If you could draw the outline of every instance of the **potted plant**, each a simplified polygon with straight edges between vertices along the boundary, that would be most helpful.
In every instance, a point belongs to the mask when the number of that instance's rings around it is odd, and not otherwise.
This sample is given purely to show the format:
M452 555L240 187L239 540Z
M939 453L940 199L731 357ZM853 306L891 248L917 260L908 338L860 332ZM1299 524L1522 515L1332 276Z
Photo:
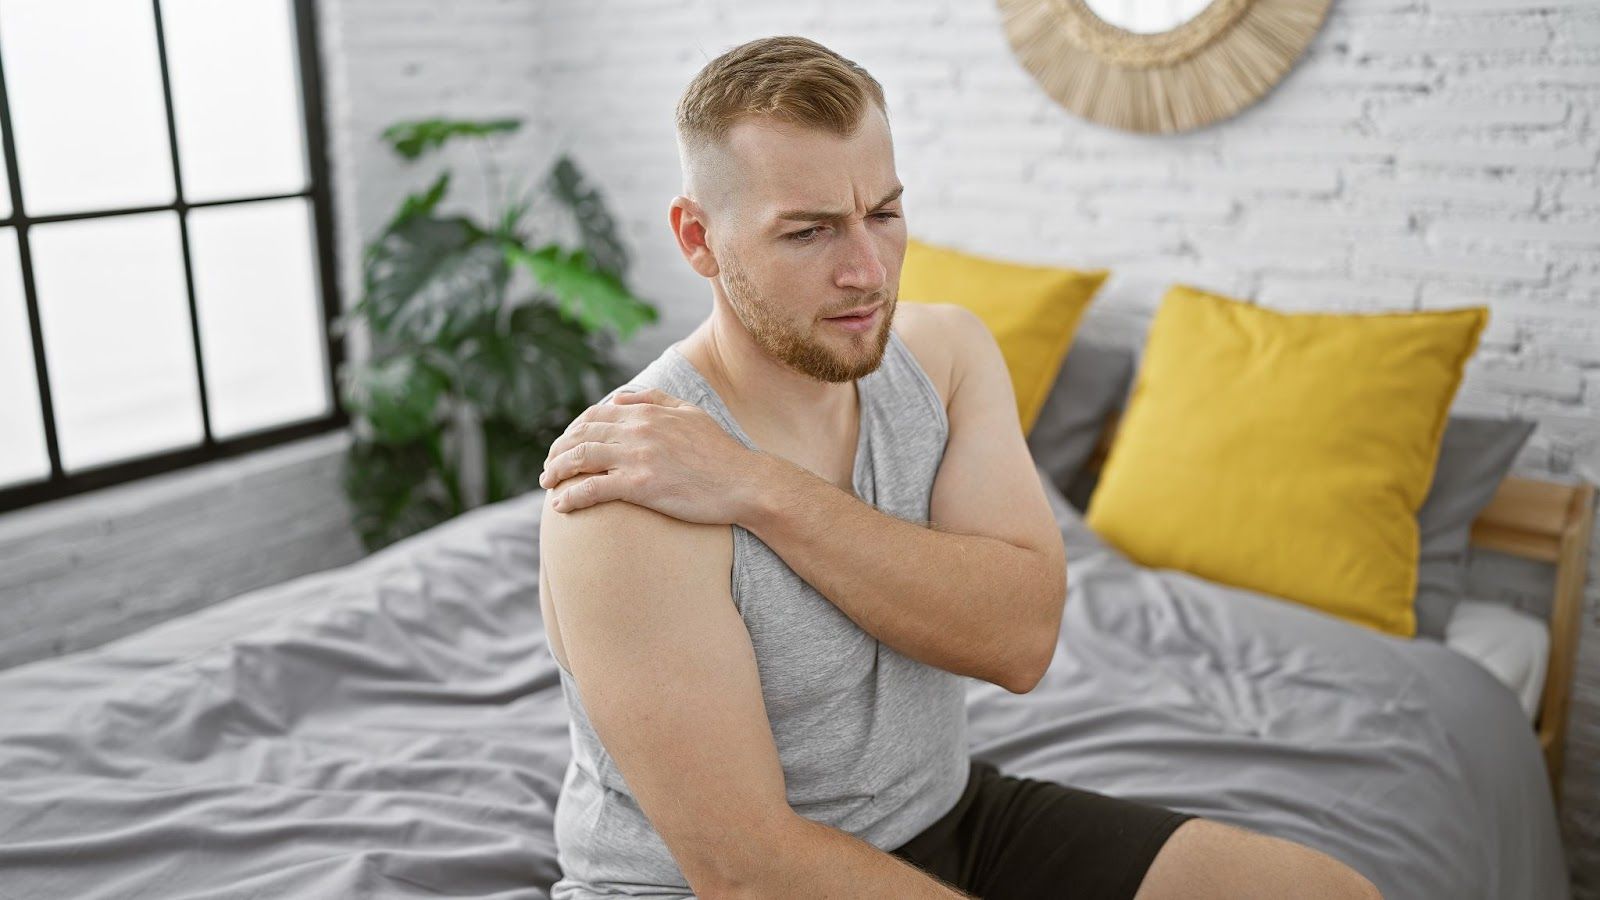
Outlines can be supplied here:
M653 306L635 297L625 286L627 256L601 197L566 156L558 158L540 184L577 239L573 248L536 232L529 195L501 198L492 156L479 155L493 208L486 222L438 211L453 177L447 168L421 193L410 195L364 253L362 299L333 323L333 334L343 337L358 320L369 332L370 353L364 360L339 367L340 395L352 420L353 440L340 477L353 509L353 524L369 552L469 510L534 489L550 446L573 418L624 377L611 355L615 343L659 316ZM381 135L395 153L412 162L452 141L469 141L477 148L520 127L520 119L478 121L431 119L396 123Z

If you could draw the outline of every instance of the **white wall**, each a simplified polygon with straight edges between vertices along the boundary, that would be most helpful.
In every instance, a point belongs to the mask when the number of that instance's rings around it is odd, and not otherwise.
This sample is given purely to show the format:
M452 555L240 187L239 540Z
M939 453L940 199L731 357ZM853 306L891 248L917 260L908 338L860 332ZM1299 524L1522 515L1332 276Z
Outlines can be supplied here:
M444 165L455 171L444 209L486 217L489 192L480 172L478 152L466 145L449 144L444 152L414 163L398 158L378 136L397 121L431 118L524 118L520 132L496 138L495 162L503 172L520 174L526 180L544 175L551 157L542 78L535 64L546 27L540 20L540 3L517 0L318 0L322 31L330 160L341 262L341 288L348 308L359 299L361 249L393 214L407 193L424 190Z
M1335 0L1327 22L1296 69L1260 103L1230 121L1177 137L1130 136L1077 119L1052 101L1013 58L992 1L900 0L792 3L700 0L543 1L534 58L555 140L592 172L624 225L638 259L631 286L664 308L664 319L627 348L630 361L641 366L710 312L710 289L682 261L667 226L667 204L680 188L672 129L673 108L684 85L705 62L743 40L780 33L805 34L865 66L886 87L910 232L923 239L1016 260L1115 270L1084 324L1084 334L1137 347L1166 286L1180 280L1284 309L1404 310L1488 303L1492 321L1458 398L1456 411L1536 417L1540 426L1515 468L1519 475L1568 480L1579 448L1600 441L1600 126L1600 2L1579 0ZM1596 541L1568 754L1564 822L1582 896L1600 898L1600 553ZM1549 581L1487 556L1474 561L1475 591L1536 606Z

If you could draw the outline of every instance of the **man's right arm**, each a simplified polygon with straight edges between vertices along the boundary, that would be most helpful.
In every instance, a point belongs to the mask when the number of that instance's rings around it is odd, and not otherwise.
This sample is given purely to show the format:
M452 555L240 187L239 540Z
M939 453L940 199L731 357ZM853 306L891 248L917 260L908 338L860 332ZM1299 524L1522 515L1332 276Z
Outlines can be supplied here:
M540 531L541 555L564 654L593 727L647 818L666 844L696 895L712 898L903 896L947 900L969 896L855 836L799 816L787 803L782 769L764 706L753 645L730 594L731 534L728 526L687 523L620 500L563 513L550 508L548 491Z

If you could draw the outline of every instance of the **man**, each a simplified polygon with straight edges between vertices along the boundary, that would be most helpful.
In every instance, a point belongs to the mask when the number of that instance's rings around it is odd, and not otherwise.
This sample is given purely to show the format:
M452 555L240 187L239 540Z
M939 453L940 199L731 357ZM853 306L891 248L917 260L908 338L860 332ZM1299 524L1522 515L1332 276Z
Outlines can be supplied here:
M966 756L964 675L1026 693L1041 679L1053 656L1066 593L1064 549L1027 451L1002 354L980 319L952 304L896 304L906 237L904 210L881 87L863 69L805 38L781 37L744 43L708 64L687 88L677 112L685 190L670 205L671 228L689 265L712 284L712 315L625 386L582 414L550 451L541 534L541 607L572 717L574 755L556 811L556 836L564 877L551 890L555 899L627 895L733 897L948 897L1201 898L1372 898L1378 893L1363 876L1310 848L1163 808L1003 774Z

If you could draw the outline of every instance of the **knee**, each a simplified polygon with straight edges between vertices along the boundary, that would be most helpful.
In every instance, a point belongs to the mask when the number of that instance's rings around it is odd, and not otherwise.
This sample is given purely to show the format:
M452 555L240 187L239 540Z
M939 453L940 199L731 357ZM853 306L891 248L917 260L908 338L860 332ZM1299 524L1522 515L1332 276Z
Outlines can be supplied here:
M1300 876L1316 886L1315 891L1306 895L1329 900L1384 900L1381 892L1370 880L1349 865L1322 851L1281 838L1268 838L1280 844L1283 854L1282 859L1288 869L1299 871Z
M1340 889L1344 891L1338 896L1354 900L1384 900L1383 895L1375 885L1367 878L1348 866L1343 866L1346 874L1346 884Z
M1295 842L1206 819L1194 819L1177 829L1156 857L1134 900L1214 898L1265 900L1290 896L1311 900L1383 900L1377 886L1354 869L1326 853Z
M1344 869L1348 874L1347 896L1352 900L1384 900L1382 893L1369 879L1350 867L1344 865Z

